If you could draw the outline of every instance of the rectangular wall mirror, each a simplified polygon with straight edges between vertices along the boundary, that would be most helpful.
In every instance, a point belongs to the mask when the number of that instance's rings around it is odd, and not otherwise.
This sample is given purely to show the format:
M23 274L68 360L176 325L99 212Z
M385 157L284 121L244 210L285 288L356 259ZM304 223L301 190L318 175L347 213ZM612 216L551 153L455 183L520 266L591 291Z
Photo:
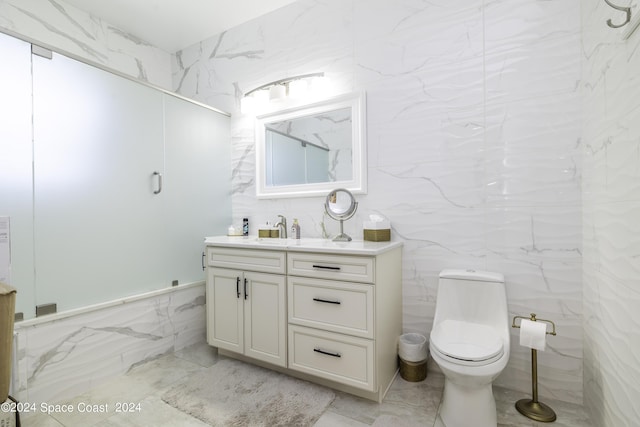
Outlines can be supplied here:
M323 101L258 116L256 126L256 189L258 198L305 197L323 195L334 188L345 188L356 194L366 193L365 93L352 93Z

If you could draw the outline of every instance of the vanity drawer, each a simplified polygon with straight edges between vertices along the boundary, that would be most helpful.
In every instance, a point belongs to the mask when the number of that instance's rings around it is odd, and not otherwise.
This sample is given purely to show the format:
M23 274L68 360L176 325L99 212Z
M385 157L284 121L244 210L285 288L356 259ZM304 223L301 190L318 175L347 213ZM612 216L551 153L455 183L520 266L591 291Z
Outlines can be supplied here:
M262 272L281 274L286 274L286 254L284 251L266 250L236 249L223 247L207 247L207 262L209 266L235 269Z
M375 391L374 368L374 345L372 340L347 336L294 325L289 325L289 368L298 371L303 372L337 382L370 391Z
M290 323L368 338L373 338L374 334L373 326L374 322L374 289L373 285L333 281L292 276L288 276L288 319Z
M324 254L320 253L310 253L288 252L288 275L293 275L311 277L335 280L341 280L371 283L375 281L374 262L374 258L370 257L366 257Z

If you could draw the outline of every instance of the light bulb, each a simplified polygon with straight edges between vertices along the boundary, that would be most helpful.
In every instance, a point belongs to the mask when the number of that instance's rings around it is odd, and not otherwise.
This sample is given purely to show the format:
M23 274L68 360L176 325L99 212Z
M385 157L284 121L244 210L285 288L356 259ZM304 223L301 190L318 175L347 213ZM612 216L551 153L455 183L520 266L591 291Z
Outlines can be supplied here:
M277 85L272 86L269 91L269 99L271 100L275 100L282 99L286 97L286 88L284 85L280 84L275 84Z
M309 89L309 83L308 79L300 79L298 80L294 80L289 83L289 97L295 99L299 98L303 98L308 95Z

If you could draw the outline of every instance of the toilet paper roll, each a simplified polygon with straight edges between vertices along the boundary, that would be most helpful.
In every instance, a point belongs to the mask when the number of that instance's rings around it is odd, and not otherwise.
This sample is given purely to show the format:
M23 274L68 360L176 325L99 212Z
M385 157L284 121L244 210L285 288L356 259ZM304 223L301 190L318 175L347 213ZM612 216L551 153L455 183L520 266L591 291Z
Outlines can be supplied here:
M523 319L520 326L520 345L541 351L545 351L546 341L546 322L540 322Z

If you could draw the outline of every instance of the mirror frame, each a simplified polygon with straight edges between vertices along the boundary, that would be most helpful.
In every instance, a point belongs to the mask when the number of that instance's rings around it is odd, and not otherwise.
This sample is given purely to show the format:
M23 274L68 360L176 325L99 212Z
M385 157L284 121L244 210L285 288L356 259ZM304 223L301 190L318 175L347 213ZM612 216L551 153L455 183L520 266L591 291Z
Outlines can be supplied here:
M345 188L355 194L366 194L367 188L366 115L366 101L364 92L355 92L321 101L282 110L256 117L256 197L260 199L323 196L337 187ZM293 119L331 111L351 107L352 117L352 179L347 181L332 181L328 182L277 186L266 186L265 149L265 129L267 124L274 122Z

